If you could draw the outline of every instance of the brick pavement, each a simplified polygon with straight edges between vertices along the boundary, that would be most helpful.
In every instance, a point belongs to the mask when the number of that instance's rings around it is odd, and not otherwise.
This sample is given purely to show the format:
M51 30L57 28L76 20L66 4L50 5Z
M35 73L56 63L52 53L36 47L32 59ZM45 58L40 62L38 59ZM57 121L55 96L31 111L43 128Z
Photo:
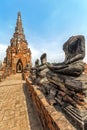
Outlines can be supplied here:
M9 77L4 81L0 83L0 130L42 130L42 128L36 112L31 99L29 96L26 85L25 81L22 80L22 78L21 74L15 74L17 75L12 75Z

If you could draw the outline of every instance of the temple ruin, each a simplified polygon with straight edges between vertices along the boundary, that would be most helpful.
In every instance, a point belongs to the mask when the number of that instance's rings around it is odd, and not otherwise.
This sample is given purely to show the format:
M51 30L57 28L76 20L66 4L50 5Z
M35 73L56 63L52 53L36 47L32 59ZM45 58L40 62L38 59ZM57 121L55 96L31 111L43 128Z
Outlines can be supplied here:
M16 25L15 30L15 34L14 32L13 36L10 41L10 47L9 45L6 51L6 58L4 59L4 63L6 67L7 71L9 68L12 72L13 73L22 73L24 69L28 66L32 67L31 66L31 51L29 47L28 49L28 44L26 39L25 38L24 31L22 25L21 14L22 13L18 12L18 16Z
M25 37L22 25L21 14L22 13L18 12L17 22L13 36L10 41L10 45L6 51L6 56L3 63L0 64L0 104L1 108L0 109L0 119L1 123L0 130L4 128L5 129L10 129L23 130L31 130L29 129L36 130L87 130L87 74L87 64L85 64L83 60L85 56L85 37L82 35L71 36L63 45L63 50L65 54L65 60L61 63L50 63L47 59L47 54L45 53L42 54L39 59L36 59L34 67L32 66L31 59L31 51L25 38Z

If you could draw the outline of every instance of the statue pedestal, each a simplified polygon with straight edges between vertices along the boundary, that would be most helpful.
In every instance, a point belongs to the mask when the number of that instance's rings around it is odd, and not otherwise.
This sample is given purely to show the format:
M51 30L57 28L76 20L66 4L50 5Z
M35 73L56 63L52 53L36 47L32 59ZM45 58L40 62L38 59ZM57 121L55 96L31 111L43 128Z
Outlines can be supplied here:
M51 73L53 72L48 72L47 75L47 77L51 85L51 88L48 96L51 96L52 98L51 92L54 87L55 89L55 95L53 95L53 100L55 100L59 105L64 113L65 113L65 115L69 120L77 129L82 130L87 130L87 75L82 75L78 77L73 77L59 74Z
M66 116L71 123L79 130L87 130L87 109L81 110L77 109L70 105L64 108L63 109L63 110L66 115Z

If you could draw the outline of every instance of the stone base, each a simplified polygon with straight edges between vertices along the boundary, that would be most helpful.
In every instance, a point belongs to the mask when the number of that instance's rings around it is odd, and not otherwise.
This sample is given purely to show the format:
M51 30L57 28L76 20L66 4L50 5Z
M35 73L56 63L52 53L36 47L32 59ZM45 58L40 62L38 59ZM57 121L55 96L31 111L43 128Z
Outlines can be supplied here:
M82 108L78 109L76 108L71 105L69 105L65 107L64 108L59 100L57 100L58 104L56 106L57 112L59 109L60 108L61 109L65 116L74 127L78 130L87 130L87 109L80 109Z
M60 106L60 107L69 121L78 129L76 130L87 130L87 80L86 82L87 78L87 75L82 75L78 77L72 77L64 75L56 74L52 73L48 73L48 75L47 76L50 83L50 84L54 84L53 85L51 89L53 88L57 89L54 91L56 91L54 96L53 99L57 101L57 105ZM52 96L51 92L48 94Z
M87 130L87 110L79 110L70 105L71 106L68 106L64 108L63 109L63 110L66 114L67 117L72 124L79 130Z

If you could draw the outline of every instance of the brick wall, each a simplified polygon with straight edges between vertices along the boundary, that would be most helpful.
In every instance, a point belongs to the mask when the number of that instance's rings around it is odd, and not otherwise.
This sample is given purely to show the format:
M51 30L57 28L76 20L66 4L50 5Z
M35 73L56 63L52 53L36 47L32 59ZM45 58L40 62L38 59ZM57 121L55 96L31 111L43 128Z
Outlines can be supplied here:
M11 71L10 70L6 72L3 70L1 71L0 72L0 82L4 80L5 79L7 79L5 78L11 75Z
M22 76L25 81L28 76L29 78L30 72L29 71L25 71L27 72L23 72L22 75Z
M29 92L29 93L31 96L35 106L36 110L38 113L38 115L41 121L43 128L43 130L74 130L73 126L72 126L61 112L62 111L57 111L53 106L49 105L49 104L46 99L44 95L42 93L38 88L38 86L32 85L30 81L27 79L26 80L27 84Z

